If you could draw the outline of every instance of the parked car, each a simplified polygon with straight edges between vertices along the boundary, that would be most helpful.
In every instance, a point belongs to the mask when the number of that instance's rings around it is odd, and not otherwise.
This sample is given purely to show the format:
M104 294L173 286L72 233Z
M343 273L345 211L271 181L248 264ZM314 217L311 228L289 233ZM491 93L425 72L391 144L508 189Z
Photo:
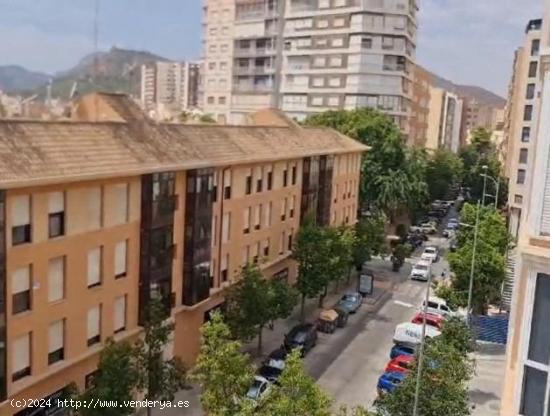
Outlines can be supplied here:
M288 354L284 348L278 348L270 353L268 357L258 371L259 375L263 377L272 383L276 381L284 369L285 367L285 361Z
M315 325L311 323L297 325L291 329L289 333L285 335L284 344L284 348L289 352L296 348L300 348L302 356L304 356L316 345L317 339L317 330Z
M381 375L378 381L377 386L377 390L379 395L383 395L389 393L391 393L402 383L406 376L404 373L396 372L388 372L390 373L385 373Z
M424 251L421 256L421 259L430 261L434 263L438 261L439 259L439 252L437 248L433 246L429 246L424 249Z
M410 322L417 324L423 324L425 318L426 324L437 329L437 330L441 330L443 322L443 318L439 315L430 313L424 314L424 312L418 312L413 318Z
M351 292L353 293L348 293L343 296L336 306L344 308L348 310L350 314L355 314L362 304L363 298L358 292Z
M448 226L451 225L457 229L459 228L459 224L460 224L458 219L456 218L450 218L447 224Z
M410 275L410 279L415 280L428 281L431 273L432 273L431 268L431 261L424 260L420 260L413 266Z
M428 301L428 307L427 309L428 313L442 316L443 318L447 318L453 316L457 316L461 315L457 312L452 310L447 304L445 300L437 297L430 297ZM424 310L425 300L422 303L422 310Z
M398 324L395 329L393 341L397 344L415 346L421 344L423 329L423 325L416 324L408 322L403 322L405 323ZM435 328L428 326L426 326L425 336L428 338L434 338L441 335L441 332Z
M384 371L386 373L392 372L407 373L410 371L411 365L415 357L411 355L401 355L391 360L387 365Z
M421 225L420 229L423 233L428 234L433 234L437 233L437 227L431 223L425 223Z
M447 226L443 231L442 236L448 238L453 238L456 234L455 228Z
M413 345L403 344L399 344L399 343L394 345L391 349L390 354L390 359L393 359L399 356L408 355L414 356L416 353L416 347Z
M247 399L251 400L255 403L254 407L258 406L260 402L266 395L270 391L271 384L266 378L259 376L255 376L252 384L246 394Z

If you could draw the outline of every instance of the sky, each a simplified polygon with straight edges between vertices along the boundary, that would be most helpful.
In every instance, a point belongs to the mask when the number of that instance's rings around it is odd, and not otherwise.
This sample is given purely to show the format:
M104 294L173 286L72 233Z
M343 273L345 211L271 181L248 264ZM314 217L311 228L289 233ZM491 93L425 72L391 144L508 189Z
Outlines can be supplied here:
M439 75L457 83L478 85L505 96L511 72L514 51L521 43L528 19L541 17L543 0L418 0L420 7L417 58L418 62ZM94 28L95 0L0 0L0 65L17 64L33 70L51 73L68 69L73 66L85 55L94 51ZM99 0L99 27L98 44L101 51L113 46L149 51L171 59L191 59L201 57L201 18L203 0Z

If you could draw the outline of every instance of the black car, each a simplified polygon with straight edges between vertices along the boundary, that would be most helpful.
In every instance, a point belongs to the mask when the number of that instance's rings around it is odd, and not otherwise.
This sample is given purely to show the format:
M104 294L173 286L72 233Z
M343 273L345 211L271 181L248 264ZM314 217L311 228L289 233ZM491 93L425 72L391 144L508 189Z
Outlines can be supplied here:
M258 373L269 381L272 382L276 382L276 381L284 369L285 367L285 362L288 352L282 347L272 351L259 370Z
M300 324L292 328L290 332L285 335L284 344L284 348L289 352L296 348L300 348L302 356L304 356L316 345L317 339L317 330L315 325L310 323Z

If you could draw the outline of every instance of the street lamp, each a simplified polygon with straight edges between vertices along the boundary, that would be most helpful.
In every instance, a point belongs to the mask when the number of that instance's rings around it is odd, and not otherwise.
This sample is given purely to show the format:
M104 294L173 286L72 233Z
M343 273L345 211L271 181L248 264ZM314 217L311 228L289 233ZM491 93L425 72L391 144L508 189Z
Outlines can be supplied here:
M474 228L474 239L472 251L472 257L470 270L470 274L468 294L467 314L468 320L469 325L471 325L471 310L473 291L473 287L475 267L475 261L477 245L478 235L480 210L481 210L480 202L479 199L476 208L476 218L475 225L460 223L461 226L465 226L467 227Z
M498 207L499 189L500 185L500 181L497 180L493 177L485 173L480 176L484 177L484 181L487 179L489 179L494 183L496 188L496 192L494 196L493 196L495 200L495 209L499 208ZM485 199L485 186L484 184L484 188L483 203ZM492 196L492 195L487 194L487 195Z

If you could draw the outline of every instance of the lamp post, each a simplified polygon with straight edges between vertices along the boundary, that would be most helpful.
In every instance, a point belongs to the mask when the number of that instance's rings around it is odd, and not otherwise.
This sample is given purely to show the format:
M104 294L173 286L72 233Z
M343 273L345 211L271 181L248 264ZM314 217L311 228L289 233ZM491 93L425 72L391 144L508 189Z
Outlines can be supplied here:
M483 207L485 204L486 185L487 173L488 167L487 165L483 165L482 168L484 172L480 175L484 178L483 183L482 202Z
M496 192L494 196L495 200L495 211L498 207L499 192L500 182L492 176L485 174L480 175L483 176L485 180L488 179L489 179L494 183L496 188ZM484 194L485 196L485 192L484 190Z
M413 416L418 416L419 399L421 379L423 367L423 360L425 344L426 332L426 318L428 311L428 304L430 295L430 291L432 276L429 272L428 277L425 300L423 309L424 317L422 327L421 343L419 348L417 372L415 392L413 410Z
M471 327L471 312L473 292L473 288L475 267L475 261L478 235L480 210L481 208L479 200L476 209L476 219L474 229L474 238L472 252L472 257L470 271L470 277L468 295L467 312L468 322Z

